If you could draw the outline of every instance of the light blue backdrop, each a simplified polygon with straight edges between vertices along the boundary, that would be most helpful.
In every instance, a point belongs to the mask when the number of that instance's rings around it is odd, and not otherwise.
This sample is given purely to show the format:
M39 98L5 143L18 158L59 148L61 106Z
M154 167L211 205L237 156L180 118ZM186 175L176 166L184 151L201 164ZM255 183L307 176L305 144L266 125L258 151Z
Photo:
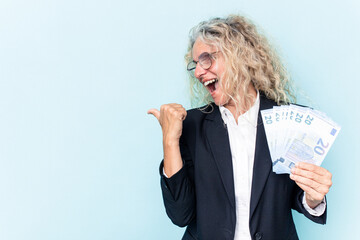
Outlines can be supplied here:
M189 29L200 21L216 16L224 16L230 13L241 13L253 19L279 48L298 87L308 98L300 97L300 103L309 104L325 112L342 125L342 129L323 165L333 173L333 186L328 196L328 225L315 225L295 212L297 227L301 239L349 239L356 235L356 219L360 213L359 194L360 173L359 112L360 18L360 6L357 0L330 1L244 0L188 0L178 1L156 0L151 1L77 0L0 0L0 239L5 240L152 239L180 239L183 230L173 225L165 214L159 184L158 165L162 157L161 134L157 121L146 113L147 109L169 102L177 102L189 107L183 59L186 48Z

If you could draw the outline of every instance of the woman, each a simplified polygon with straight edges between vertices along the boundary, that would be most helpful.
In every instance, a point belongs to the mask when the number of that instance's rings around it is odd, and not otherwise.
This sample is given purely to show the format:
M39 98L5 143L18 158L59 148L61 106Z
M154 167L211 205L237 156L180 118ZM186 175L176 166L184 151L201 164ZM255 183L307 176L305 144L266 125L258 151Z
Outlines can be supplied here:
M187 226L183 239L298 239L290 209L295 209L313 221L324 224L326 220L326 210L325 197L331 185L331 174L322 167L299 162L290 175L278 175L271 171L272 164L264 130L259 111L278 105L289 103L293 97L285 70L278 58L265 39L248 20L240 16L230 16L224 19L216 18L201 23L192 29L187 56L188 71L192 73L190 79L195 80L192 90L196 98L209 102L205 107L186 111L180 104L166 104L161 106L160 110L150 109L148 113L153 114L158 120L162 128L163 138L164 159L160 167L161 184L166 211L173 223L181 227Z

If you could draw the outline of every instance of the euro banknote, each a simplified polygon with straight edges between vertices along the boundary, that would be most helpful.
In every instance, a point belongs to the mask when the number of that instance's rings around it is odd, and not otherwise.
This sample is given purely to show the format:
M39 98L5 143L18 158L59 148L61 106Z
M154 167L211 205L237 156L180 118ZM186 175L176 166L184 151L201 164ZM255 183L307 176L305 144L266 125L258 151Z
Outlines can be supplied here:
M289 174L291 169L298 162L308 162L320 166L340 131L341 127L324 113L307 107L303 107L296 105L283 105L281 106L276 106L271 109L262 110L261 115L265 130L268 145L273 165L273 171L278 174Z

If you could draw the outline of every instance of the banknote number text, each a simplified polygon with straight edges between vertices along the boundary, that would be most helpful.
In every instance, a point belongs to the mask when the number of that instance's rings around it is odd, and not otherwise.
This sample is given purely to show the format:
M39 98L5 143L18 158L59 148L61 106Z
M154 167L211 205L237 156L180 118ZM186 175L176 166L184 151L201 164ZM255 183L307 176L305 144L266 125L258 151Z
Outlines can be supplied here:
M303 117L303 115L298 113L296 115L295 121L299 123L300 123Z
M308 125L312 124L311 123L314 119L315 118L311 117L308 115L306 118L305 123Z
M325 150L329 145L329 143L325 144L324 143L322 139L320 138L317 143L318 145L314 148L314 152L318 154L319 155L323 155L325 152L324 148Z
M271 116L265 116L266 125L267 124L271 124L272 122Z

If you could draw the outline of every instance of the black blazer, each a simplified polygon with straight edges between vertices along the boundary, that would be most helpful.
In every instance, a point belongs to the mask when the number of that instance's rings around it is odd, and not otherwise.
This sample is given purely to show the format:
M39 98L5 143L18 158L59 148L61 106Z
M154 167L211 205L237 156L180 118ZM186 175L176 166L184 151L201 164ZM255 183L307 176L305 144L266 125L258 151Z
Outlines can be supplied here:
M223 121L218 107L213 103L203 112L197 109L189 110L183 125L183 131L180 141L181 154L184 162L184 167L169 179L162 175L163 162L160 167L162 193L167 214L173 223L181 227L188 226L182 239L187 240L201 239L206 240L234 240L234 235L236 219L233 171L231 154L227 129ZM272 170L272 165L263 124L259 111L251 193L249 226L252 239L278 240L287 239L298 239L292 216L291 209L295 209L316 223L326 224L326 211L321 217L314 217L305 210L302 204L303 191L290 179L288 174L277 175ZM272 108L276 103L260 95L260 110ZM212 113L204 113L213 109Z

